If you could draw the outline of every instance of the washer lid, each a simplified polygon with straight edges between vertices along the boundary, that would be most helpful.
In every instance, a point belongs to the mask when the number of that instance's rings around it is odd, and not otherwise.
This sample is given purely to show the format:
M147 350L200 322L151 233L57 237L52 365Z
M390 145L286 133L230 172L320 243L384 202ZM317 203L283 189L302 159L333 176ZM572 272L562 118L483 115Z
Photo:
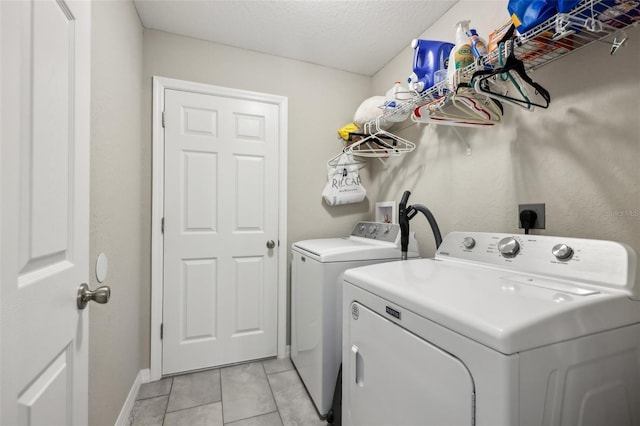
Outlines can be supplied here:
M351 269L345 272L345 281L387 300L394 310L406 309L505 354L509 354L630 324L640 322L640 303L632 300L623 292L605 288L600 288L566 280L560 281L541 276L519 274L514 272L444 260L420 259L379 264ZM388 315L389 319L399 323L403 321Z
M307 240L297 242L293 244L292 249L302 252L311 257L321 262L330 262L351 261L377 259L400 259L400 248L394 243L356 237L349 237L345 238L331 238ZM415 252L412 257L418 257Z

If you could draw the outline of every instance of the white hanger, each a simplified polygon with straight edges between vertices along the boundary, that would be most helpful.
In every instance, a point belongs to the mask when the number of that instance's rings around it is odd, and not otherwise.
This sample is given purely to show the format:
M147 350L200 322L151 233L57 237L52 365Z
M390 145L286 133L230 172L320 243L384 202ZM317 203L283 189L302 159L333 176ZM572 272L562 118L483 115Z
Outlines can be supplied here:
M502 112L492 100L488 100L486 96L480 96L471 90L467 89L459 88L460 94L451 94L417 107L411 117L412 121L419 123L431 123L441 125L446 125L464 127L490 127L502 121Z
M367 161L365 159L354 157L352 155L352 160L346 163L339 163L339 159L345 154L344 150L338 154L327 161L327 166L331 168L341 167L356 166L360 169L364 168L367 164Z
M365 133L370 133L369 135L350 145L345 148L344 152L358 156L369 157L377 157L381 158L398 155L415 150L415 144L407 140L385 130L380 127L380 122L384 116L379 116L374 120L365 124L364 129Z

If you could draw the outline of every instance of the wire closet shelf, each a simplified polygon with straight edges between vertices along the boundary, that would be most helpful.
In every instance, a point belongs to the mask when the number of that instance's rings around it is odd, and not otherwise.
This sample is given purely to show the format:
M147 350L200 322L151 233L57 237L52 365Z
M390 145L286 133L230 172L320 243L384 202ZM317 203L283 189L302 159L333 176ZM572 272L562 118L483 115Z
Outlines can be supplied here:
M610 54L615 54L627 39L625 29L631 26L635 26L640 19L640 1L583 0L568 13L559 13L522 34L516 34L510 46L517 58L523 62L526 70L535 70L561 57L579 50L597 41L611 44ZM378 118L366 124L365 128L380 130L381 123L403 121L416 107L440 98L448 89L449 81L442 81L421 93L413 92L409 100L396 102L395 108L382 107L383 112ZM367 149L360 153L358 147L346 147L344 152L370 157L386 157L411 152L416 146L411 143L406 145L404 139L399 138L403 144L402 150L391 150L387 147L376 148L369 145ZM456 81L468 80L478 70L483 69L488 65L494 66L499 62L500 49L496 49L465 68L457 71Z

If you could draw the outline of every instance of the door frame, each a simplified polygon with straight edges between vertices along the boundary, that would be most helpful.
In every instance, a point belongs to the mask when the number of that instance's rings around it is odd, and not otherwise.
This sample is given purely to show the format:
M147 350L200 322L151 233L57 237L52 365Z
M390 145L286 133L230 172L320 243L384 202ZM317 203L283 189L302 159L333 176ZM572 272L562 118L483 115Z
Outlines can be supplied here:
M278 203L278 235L279 243L277 249L278 256L277 299L277 358L286 358L287 280L287 161L288 98L284 96L274 95L210 85L156 76L153 76L152 131L152 196L151 269L151 318L150 377L152 381L159 380L162 375L162 341L160 337L160 330L162 322L164 242L162 230L162 219L164 215L164 129L162 123L162 117L165 102L164 95L166 89L170 89L216 96L222 96L245 100L250 100L273 104L279 106L278 177L279 198Z

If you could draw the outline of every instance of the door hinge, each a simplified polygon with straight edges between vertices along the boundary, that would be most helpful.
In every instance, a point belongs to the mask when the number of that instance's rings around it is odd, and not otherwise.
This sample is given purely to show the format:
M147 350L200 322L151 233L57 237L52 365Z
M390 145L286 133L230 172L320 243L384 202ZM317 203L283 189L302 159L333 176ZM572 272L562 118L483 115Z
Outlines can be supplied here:
M161 220L161 233L164 234L165 224L165 220L164 216Z
M162 341L163 337L163 323L161 323L160 330L160 338Z
M162 115L162 127L165 128L166 119L165 117L165 113L163 110Z

